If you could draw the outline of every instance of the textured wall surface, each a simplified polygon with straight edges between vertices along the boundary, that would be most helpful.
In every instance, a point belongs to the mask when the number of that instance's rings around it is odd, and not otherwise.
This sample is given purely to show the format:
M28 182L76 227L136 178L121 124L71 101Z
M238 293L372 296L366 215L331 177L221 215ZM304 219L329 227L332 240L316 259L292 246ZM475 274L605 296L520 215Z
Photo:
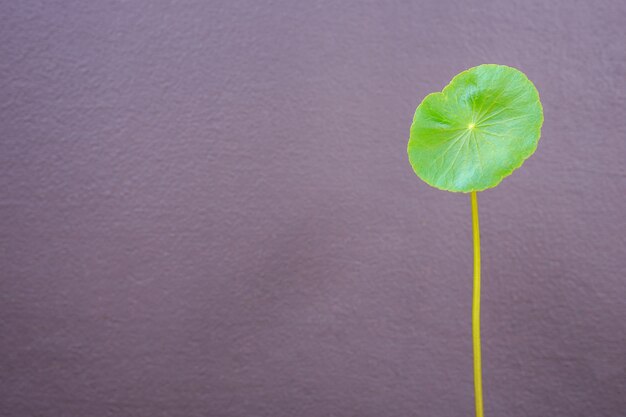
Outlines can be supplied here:
M521 0L517 1L199 1L42 1L2 1L0 13L0 416L435 417L472 416L473 408L470 311L472 256L469 195L442 192L428 187L413 174L405 153L414 108L428 92L440 90L457 72L484 62L517 66L534 81L542 97L546 120L537 153L497 188L480 194L483 249L483 349L486 416L496 417L618 417L626 414L626 47L626 1Z

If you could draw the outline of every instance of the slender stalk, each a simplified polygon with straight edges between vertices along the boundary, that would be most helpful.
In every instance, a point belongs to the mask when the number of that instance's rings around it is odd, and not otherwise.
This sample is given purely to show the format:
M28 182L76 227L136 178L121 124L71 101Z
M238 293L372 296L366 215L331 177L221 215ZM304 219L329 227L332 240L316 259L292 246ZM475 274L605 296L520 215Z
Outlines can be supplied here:
M474 370L475 403L476 411L476 417L483 417L482 371L481 364L480 320L480 277L481 273L480 260L480 238L478 208L477 196L476 192L471 192L472 221L474 254L474 269L472 315L472 326Z

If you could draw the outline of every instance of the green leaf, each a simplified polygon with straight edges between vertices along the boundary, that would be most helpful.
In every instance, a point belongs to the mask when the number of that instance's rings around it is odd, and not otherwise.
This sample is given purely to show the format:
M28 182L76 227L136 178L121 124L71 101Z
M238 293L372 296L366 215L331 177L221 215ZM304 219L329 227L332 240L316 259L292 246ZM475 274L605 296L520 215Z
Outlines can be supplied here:
M534 153L537 146L543 121L543 111L537 90L529 79L519 70L503 65L485 64L467 70L457 75L442 91L426 96L415 112L408 145L409 160L416 174L431 186L448 191L461 192L481 191L495 186L523 164L524 160Z

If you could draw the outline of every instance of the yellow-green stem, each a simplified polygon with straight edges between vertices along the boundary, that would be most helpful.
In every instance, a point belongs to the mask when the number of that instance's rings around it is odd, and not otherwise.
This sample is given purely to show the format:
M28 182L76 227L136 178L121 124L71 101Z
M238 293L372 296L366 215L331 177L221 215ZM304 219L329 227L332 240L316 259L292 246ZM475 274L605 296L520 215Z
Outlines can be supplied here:
M480 262L480 238L478 208L477 196L476 192L471 192L472 221L474 254L474 270L473 291L472 314L472 326L474 370L475 403L476 411L476 417L483 417L482 371L481 362L480 322L480 275L481 271Z

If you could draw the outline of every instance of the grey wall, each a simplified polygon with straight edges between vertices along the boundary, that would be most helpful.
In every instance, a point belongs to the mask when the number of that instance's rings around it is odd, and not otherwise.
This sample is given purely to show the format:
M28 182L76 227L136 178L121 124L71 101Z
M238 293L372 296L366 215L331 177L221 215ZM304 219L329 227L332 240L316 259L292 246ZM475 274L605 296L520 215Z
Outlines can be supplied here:
M537 153L514 176L479 196L483 231L483 346L487 417L618 417L626 411L626 292L624 282L626 238L626 87L626 3L622 1L336 1L4 1L0 7L0 416L431 417L472 416L473 404L470 316L471 288L470 196L431 189L414 175L405 156L413 110L427 93L441 89L457 72L482 63L505 63L525 71L540 91L545 111L544 129Z

